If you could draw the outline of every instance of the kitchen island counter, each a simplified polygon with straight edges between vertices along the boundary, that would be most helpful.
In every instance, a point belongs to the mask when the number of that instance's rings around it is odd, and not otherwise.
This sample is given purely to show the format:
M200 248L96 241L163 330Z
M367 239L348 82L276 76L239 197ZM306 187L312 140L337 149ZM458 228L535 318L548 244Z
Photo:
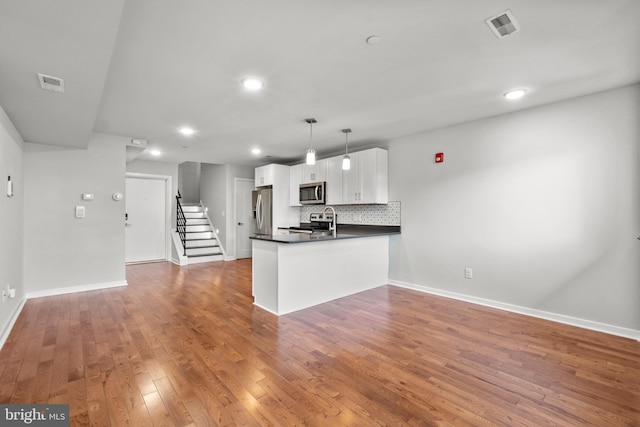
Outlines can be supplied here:
M274 242L279 243L298 243L315 242L331 240L359 238L389 235L400 234L400 226L372 226L340 225L339 223L337 232L335 238L331 234L325 235L318 235L307 233L273 234L274 235L253 235L249 239Z
M338 225L338 236L314 236L299 233L258 236L253 236L252 290L254 298L254 304L277 315L289 313L380 286L388 283L389 245L390 236L401 233L398 226L391 229L365 226L359 227L350 227Z

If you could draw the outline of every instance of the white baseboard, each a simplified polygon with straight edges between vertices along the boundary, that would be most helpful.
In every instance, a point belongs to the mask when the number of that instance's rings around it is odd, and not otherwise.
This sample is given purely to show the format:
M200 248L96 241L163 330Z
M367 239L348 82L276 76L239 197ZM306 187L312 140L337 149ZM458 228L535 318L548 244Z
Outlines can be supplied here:
M16 321L28 299L52 296L61 295L71 293L98 290L126 286L128 285L127 281L116 281L114 282L110 282L86 285L67 287L41 291L31 292L27 293L15 310L8 324L0 337L0 350L4 346L5 342L14 326Z
M15 309L8 323L3 331L0 337L0 350L1 350L9 336L28 298L24 297L23 298Z
M632 339L640 341L640 331L632 329L611 325L574 317L525 307L457 293L395 280L389 280L389 283L396 286L436 295L494 308L565 324Z
M276 316L280 316L280 315L273 311L263 306L254 302L253 305L260 308L261 309L267 312Z
M183 258L178 258L172 257L168 260L174 264L179 266L188 265L186 262L183 262Z
M29 292L26 294L26 298L28 299L52 296L78 292L92 291L117 287L125 286L129 285L126 280L122 281L109 282L85 285L76 286L52 289L48 290Z

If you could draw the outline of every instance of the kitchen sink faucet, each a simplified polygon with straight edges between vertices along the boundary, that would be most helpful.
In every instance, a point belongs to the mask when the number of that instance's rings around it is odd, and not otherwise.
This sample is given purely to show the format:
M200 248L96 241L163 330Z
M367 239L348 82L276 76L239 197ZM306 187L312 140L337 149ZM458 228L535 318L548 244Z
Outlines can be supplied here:
M332 234L334 238L336 238L337 232L336 214L335 209L331 206L326 206L323 212L323 215L326 214L327 210L330 210L333 216L332 215L331 224L329 230L332 231Z

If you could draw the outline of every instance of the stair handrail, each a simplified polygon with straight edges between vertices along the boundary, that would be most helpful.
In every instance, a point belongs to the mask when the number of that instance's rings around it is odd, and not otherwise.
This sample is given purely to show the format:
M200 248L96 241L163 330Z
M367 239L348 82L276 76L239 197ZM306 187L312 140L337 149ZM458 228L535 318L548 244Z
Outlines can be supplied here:
M182 208L180 200L181 196L179 190L176 196L177 208L176 222L176 231L178 232L183 248L183 255L186 256L186 223L187 225L186 217Z

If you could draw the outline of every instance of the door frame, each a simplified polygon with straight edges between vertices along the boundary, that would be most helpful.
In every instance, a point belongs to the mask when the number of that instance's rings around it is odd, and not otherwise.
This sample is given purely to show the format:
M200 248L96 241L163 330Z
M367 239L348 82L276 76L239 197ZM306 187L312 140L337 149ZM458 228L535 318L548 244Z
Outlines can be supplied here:
M234 229L233 238L234 259L237 259L238 253L238 225L237 225L239 221L237 209L236 210L238 199L238 183L242 181L243 182L249 182L253 183L255 189L255 179L244 178L234 177L234 189L233 208L234 212L233 219L233 231Z
M167 175L160 175L143 173L127 172L125 176L127 178L158 180L164 181L165 187L165 260L171 260L171 243L172 245L171 232L172 217L171 213L172 201L171 197L172 193L172 177Z

